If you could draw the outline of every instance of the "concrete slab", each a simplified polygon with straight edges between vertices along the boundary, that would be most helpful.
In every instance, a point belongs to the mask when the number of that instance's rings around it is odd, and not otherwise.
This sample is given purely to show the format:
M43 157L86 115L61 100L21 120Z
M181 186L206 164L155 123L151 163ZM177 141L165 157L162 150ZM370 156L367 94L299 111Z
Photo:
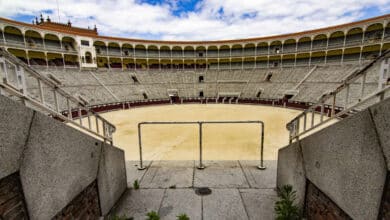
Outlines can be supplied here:
M179 188L187 188L192 187L193 178L194 170L194 165L195 167L194 161L154 161L148 169L140 183L140 188L168 188L172 187Z
M21 104L6 97L0 95L0 159L1 163L0 170L0 179L9 175L19 170L22 153L25 146L29 131L31 122L33 117L33 110L25 107Z
M121 196L127 187L126 173L125 162L125 156L124 151L120 149L107 144L102 143L102 153L100 158L98 176L97 178L99 194L99 200L102 214L106 215L114 205Z
M73 128L53 119L36 112L31 127L30 134L23 157L20 170L21 181L29 214L31 219L50 219L60 211L85 188L96 179L98 171L98 165L101 152L101 142Z
M161 219L171 220L176 218L179 214L185 214L192 220L198 220L202 219L202 207L201 196L196 195L194 189L167 189L159 212Z
M274 206L277 199L277 192L273 189L240 189L241 196L243 200L244 205L249 217L249 219L254 220L262 219L263 220L275 220Z
M146 220L146 214L151 211L155 211L158 212L162 200L164 195L164 189L142 189L136 190L128 189L125 193L121 199L118 203L118 206L115 207L111 215L124 216L128 217L128 218L132 217L136 220Z
M365 110L351 117L345 119L310 136L301 140L302 151L305 169L307 178L323 192L353 219L376 219L381 202L382 194L387 172L386 164L382 152L369 111Z
M272 189L276 188L276 179L277 167L277 163L276 159L271 161L268 160L263 162L266 167L267 168L265 170L261 170L256 167L259 165L259 161L239 161L243 169L245 175L248 181L251 188Z
M249 184L245 177L244 173L238 161L204 161L206 168L202 170L195 169L194 186L196 187L201 187L224 188L249 188Z
M387 170L390 170L390 129L389 131L390 125L390 97L382 102L369 108L373 119L380 142L381 147L382 147L387 164Z
M306 189L306 179L303 161L302 150L301 152L300 142L295 142L284 148L279 149L278 153L277 172L277 187L281 187L288 184L293 186L293 188L298 192L296 193L297 199L297 203L302 209L304 206L305 195Z
M141 181L147 169L142 170L138 170L139 161L126 161L126 167L127 185L130 188L134 187L133 186L133 184L135 180ZM151 165L152 161L144 161L144 165L148 167Z
M225 220L245 220L249 219L239 192L238 189L212 189L212 193L206 196L202 196L203 202L203 219L206 220L224 219Z

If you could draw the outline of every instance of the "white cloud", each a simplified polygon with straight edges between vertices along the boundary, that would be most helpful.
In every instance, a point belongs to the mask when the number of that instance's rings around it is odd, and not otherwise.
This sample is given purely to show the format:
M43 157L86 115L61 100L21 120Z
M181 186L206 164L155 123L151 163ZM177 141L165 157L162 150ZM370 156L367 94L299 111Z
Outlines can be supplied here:
M323 27L357 20L364 16L367 8L377 7L381 14L389 11L390 0L329 0L325 1L311 0L223 0L204 0L198 3L196 11L184 12L177 16L173 15L173 11L178 8L176 0L168 0L160 4L153 5L134 0L59 0L61 21L66 22L69 18L74 25L84 27L97 25L100 33L104 35L134 37L152 36L156 38L168 40L209 40L242 38L263 36L294 32ZM23 15L37 15L43 11L53 11L49 15L57 21L57 5L55 0L0 0L0 15L13 18Z

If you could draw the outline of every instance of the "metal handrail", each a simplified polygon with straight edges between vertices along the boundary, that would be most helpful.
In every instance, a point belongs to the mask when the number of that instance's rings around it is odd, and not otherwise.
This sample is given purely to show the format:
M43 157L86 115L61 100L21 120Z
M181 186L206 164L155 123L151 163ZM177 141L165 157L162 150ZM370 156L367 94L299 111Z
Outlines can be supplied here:
M68 93L59 87L60 83L56 79L52 79L39 73L11 54L0 48L0 94L18 97L26 105L33 106L55 118L59 119L75 126L87 132L92 135L107 141L109 141L112 145L113 141L112 133L116 130L115 126L95 112L87 106L88 103L81 97L78 98ZM26 83L26 78L27 74L37 81L37 88L32 88L38 90L38 94L39 98L35 98L28 90ZM46 102L45 101L45 92L47 88L52 94L54 99L52 105ZM61 109L59 99L62 98L66 103L66 109ZM82 121L83 112L88 122L85 126ZM93 129L91 117L95 117L96 126ZM72 113L76 113L76 117L73 117ZM79 119L77 123L74 119ZM9 71L13 68L13 72Z
M141 126L143 125L160 124L158 125L175 124L182 124L180 125L187 124L198 124L199 126L199 165L196 167L199 169L204 169L205 167L203 163L203 128L202 124L259 124L261 125L261 129L260 152L260 164L256 167L261 170L267 169L265 168L263 161L264 136L264 122L260 121L150 121L148 122L142 122L138 123L138 135L139 145L140 163L138 169L143 170L147 168L143 166L142 147L142 139Z
M342 84L327 94L320 97L319 102L314 104L290 121L286 126L287 130L289 130L289 142L291 143L294 139L298 140L299 137L323 125L336 118L342 119L359 111L357 107L372 100L377 97L379 97L379 101L383 100L385 92L390 91L390 85L386 85L387 83L385 77L390 70L390 49L376 59L366 65L361 69L353 72L345 78ZM378 83L378 89L364 97L365 85L374 83L368 82L366 80L368 70L374 66L377 62L381 62L381 66L378 79L375 83ZM351 85L356 85L360 83L360 98L350 104L351 100L350 93L350 89ZM342 107L336 105L338 94L345 90L346 93L344 102ZM316 112L320 112L320 122L316 124L314 122L314 116ZM311 115L311 123L307 126L307 119L308 115ZM303 118L303 129L300 122ZM323 119L326 114L330 118ZM331 102L330 106L324 103ZM324 112L327 106L328 112ZM361 82L357 82L360 78ZM390 75L386 76L390 78Z

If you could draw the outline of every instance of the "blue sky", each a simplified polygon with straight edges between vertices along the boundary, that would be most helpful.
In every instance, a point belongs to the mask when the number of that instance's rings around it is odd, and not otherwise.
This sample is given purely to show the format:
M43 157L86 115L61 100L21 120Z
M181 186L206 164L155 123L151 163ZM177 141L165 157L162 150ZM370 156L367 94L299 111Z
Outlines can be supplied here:
M310 0L219 0L91 0L58 0L59 7L60 21L65 23L70 19L75 26L86 27L92 27L96 24L100 35L119 36L123 37L136 38L170 40L206 40L231 39L264 36L294 32L340 24L390 13L390 0L330 0L326 1ZM58 14L56 0L0 0L0 16L9 18L29 23L37 16L42 13L45 17L50 16L53 21L58 21Z

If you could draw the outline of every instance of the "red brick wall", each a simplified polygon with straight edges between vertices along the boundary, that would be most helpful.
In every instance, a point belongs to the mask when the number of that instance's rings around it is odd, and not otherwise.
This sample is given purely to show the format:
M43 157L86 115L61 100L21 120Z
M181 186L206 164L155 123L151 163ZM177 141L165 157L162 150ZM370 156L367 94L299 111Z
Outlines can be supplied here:
M308 180L306 193L305 210L305 214L308 220L313 219L318 220L316 219L337 220L350 220L351 218L331 200L323 193L313 184Z
M98 194L98 190L96 181L94 181L75 198L60 212L53 218L57 220L62 219L98 219L100 215L100 210Z
M0 219L28 219L28 215L27 210L25 203L24 196L20 180L20 177L18 172L15 173L1 179L0 182Z

